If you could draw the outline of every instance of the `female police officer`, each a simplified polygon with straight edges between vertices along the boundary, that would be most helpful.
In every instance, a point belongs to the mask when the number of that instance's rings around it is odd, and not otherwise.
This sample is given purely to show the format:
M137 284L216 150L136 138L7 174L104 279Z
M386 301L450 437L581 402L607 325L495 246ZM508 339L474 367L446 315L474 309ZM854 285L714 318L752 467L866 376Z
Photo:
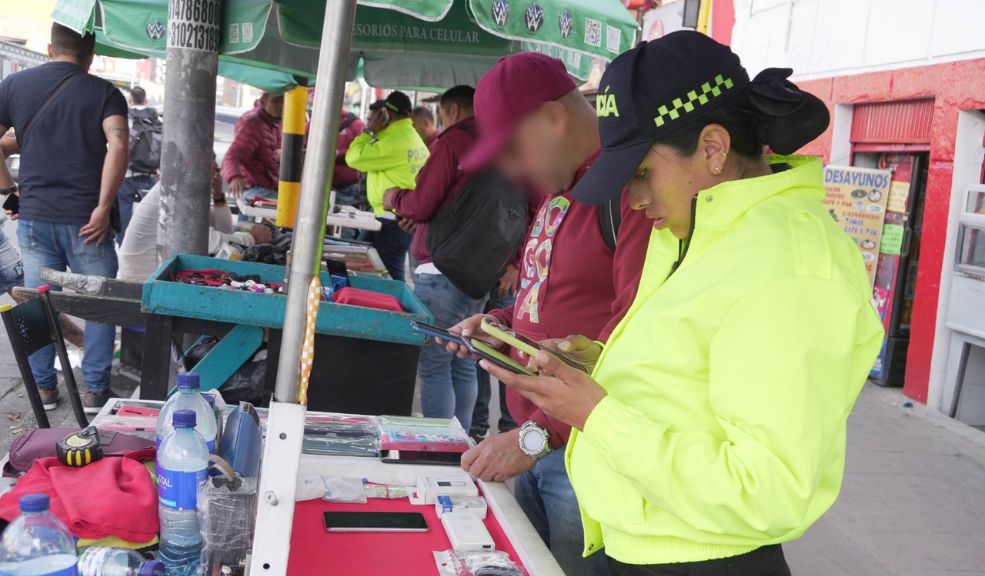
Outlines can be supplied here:
M846 419L880 348L883 330L868 300L871 290L859 251L824 209L821 160L807 157L764 157L764 146L787 155L818 136L829 124L825 105L786 80L791 70L768 69L751 81L730 49L689 30L641 45L615 59L602 77L598 106L604 151L574 191L578 200L600 203L628 186L634 208L646 211L654 226L639 291L632 307L610 337L591 378L543 353L531 362L542 372L540 377L520 377L488 365L488 370L577 431L568 444L567 465L584 518L586 555L606 549L614 575L679 574L772 576L790 574L779 544L797 538L830 507L839 492L844 464ZM584 347L584 338L562 347Z

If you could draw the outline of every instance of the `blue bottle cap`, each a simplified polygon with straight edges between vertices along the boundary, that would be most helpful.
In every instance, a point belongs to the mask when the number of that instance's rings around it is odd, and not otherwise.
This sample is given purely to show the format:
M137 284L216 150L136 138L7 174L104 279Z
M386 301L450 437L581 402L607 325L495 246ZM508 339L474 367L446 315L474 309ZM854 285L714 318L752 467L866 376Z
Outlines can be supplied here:
M196 413L191 410L179 410L173 413L173 426L176 428L194 428L196 425Z
M141 563L139 567L138 576L165 576L165 567L162 562L155 560L149 560Z
M205 393L201 393L202 396L213 409L215 409L216 401L216 400L215 396Z
M19 507L22 512L43 512L49 510L50 500L48 494L29 494L21 497L19 501Z
M198 374L192 373L182 373L177 375L176 381L176 385L178 388L191 389L200 389L200 378Z

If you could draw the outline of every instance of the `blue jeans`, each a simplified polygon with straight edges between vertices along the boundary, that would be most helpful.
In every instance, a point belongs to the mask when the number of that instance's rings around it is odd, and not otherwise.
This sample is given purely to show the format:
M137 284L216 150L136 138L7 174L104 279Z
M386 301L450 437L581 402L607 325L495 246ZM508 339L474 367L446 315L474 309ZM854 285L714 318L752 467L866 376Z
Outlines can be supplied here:
M42 268L64 271L68 268L75 273L114 278L117 271L117 258L111 236L107 236L101 245L86 243L79 236L80 225L50 223L21 219L18 224L18 237L23 257L25 286L34 288L43 284L39 276ZM109 389L111 368L116 326L86 322L84 335L85 351L82 368L85 385L89 392L101 392ZM29 359L33 375L40 389L50 390L56 388L57 378L53 363L55 354L54 347L49 345L33 354Z
M491 397L491 376L484 370L477 365L477 397L472 419L472 424L469 435L481 437L485 435L490 428L489 415L489 409ZM506 400L506 385L498 384L501 414L498 424L498 432L505 432L516 428L517 424L509 412ZM494 289L490 294L489 300L484 308L484 313L493 310L507 308L515 303L515 296L500 297Z
M15 287L23 285L24 275L24 269L21 257L0 226L0 295L9 292Z
M156 184L157 178L152 175L135 175L124 179L118 192L116 201L119 209L121 222L121 231L116 234L116 242L121 245L127 228L132 217L134 204L138 203L141 199L141 191L150 189Z
M381 225L380 231L362 231L359 240L371 242L391 277L393 279L401 282L405 280L405 259L413 238L413 236L400 228L396 221L388 219L380 219Z
M476 365L474 360L467 358L459 358L429 338L421 350L417 376L420 383L423 413L425 417L451 418L454 414L467 432L470 428L472 415L476 397ZM452 326L482 310L483 299L473 299L456 288L446 276L438 274L416 274L415 279L415 293L435 318L435 324L442 328Z
M514 492L517 501L567 576L605 576L610 573L605 553L598 552L587 558L582 557L584 542L580 512L575 495L566 471L564 461L564 448L552 452L542 459L529 471L516 478Z

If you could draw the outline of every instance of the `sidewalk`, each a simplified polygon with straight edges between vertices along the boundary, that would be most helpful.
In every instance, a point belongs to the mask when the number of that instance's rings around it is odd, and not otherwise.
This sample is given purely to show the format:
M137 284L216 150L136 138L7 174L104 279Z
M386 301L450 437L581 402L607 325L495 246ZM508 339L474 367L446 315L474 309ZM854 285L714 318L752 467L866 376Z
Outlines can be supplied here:
M985 434L916 404L911 407L898 389L884 389L868 384L850 418L846 471L842 493L831 511L799 541L784 546L794 576L962 576L985 575Z

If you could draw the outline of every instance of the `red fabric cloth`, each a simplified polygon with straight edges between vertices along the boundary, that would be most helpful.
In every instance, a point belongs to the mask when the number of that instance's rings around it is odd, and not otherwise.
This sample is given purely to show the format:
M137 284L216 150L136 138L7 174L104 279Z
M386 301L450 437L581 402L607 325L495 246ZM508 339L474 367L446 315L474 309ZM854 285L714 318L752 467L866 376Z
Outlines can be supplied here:
M416 188L412 190L398 190L393 199L394 210L403 217L413 220L419 223L413 239L411 249L416 260L422 264L433 262L426 246L426 240L429 221L433 218L456 197L467 181L467 177L459 167L463 157L467 154L477 139L474 119L469 117L444 130L431 147L430 156L416 178Z
M298 502L295 509L287 574L306 575L335 574L349 576L379 576L383 575L428 576L438 574L432 551L451 550L451 545L433 505L412 506L407 499L370 499L367 504L351 504L327 502L319 500ZM345 532L327 532L324 527L322 514L327 511L354 512L418 512L424 515L430 530L423 533ZM498 550L506 552L515 563L523 565L491 509L484 522Z
M238 119L234 140L222 161L222 176L228 182L237 177L245 178L248 186L276 190L278 186L280 163L281 133L280 121L271 117L261 108L256 108Z
M345 161L345 155L352 141L359 135L365 131L365 124L361 119L356 118L344 129L339 132L337 144L337 149L335 166L332 184L333 188L338 189L347 187L358 182L360 173L347 165ZM348 117L349 111L343 109L341 114L340 123L345 122Z
M498 320L511 326L519 332L537 340L578 335L605 341L628 309L635 297L652 227L644 212L631 210L626 194L622 198L621 221L617 239L618 249L614 255L604 240L597 206L590 206L573 200L569 190L563 194L543 200L527 238L519 270L520 278L515 307L490 312ZM510 413L520 423L531 420L550 432L552 447L557 448L565 444L570 433L570 427L547 416L531 402L512 389L507 388L507 401ZM582 177L598 153L595 153L579 170L571 187ZM520 358L513 349L514 358Z
M19 515L19 500L21 496L34 493L44 493L50 497L50 511L64 523L77 538L100 539L113 535L129 542L149 542L159 531L157 490L149 472L137 457L141 455L153 455L153 449L123 457L107 457L83 467L70 467L60 464L55 457L38 459L25 475L19 479L13 490L0 497L0 517L9 522Z

